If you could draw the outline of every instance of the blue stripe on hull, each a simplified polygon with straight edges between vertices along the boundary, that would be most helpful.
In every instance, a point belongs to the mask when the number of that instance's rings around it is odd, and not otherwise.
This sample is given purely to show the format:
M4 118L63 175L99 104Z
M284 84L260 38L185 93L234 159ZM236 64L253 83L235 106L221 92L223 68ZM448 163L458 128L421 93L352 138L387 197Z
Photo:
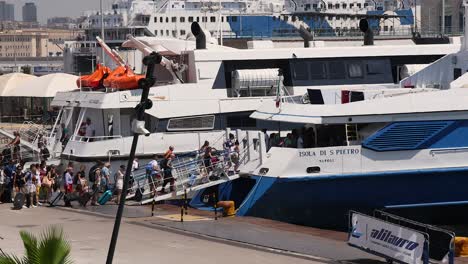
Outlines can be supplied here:
M406 171L380 174L351 175L335 177L320 177L286 178L256 177L257 183L238 212L239 215L246 215L278 220L292 223L319 227L338 228L346 228L347 222L347 212L352 209L371 214L374 209L380 209L392 205L432 203L439 203L468 200L468 168L446 170L422 170L410 172ZM426 217L430 219L435 210L427 210ZM418 214L422 213L418 209Z

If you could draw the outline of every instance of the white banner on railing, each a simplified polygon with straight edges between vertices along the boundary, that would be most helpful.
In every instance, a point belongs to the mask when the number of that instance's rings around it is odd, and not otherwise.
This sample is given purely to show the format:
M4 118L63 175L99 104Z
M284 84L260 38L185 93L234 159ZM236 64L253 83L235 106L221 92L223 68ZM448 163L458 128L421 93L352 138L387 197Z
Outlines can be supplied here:
M352 215L352 228L348 243L359 248L372 251L406 263L411 263L418 264L423 263L422 257L425 239L423 234L413 230L395 225L372 217L353 212Z

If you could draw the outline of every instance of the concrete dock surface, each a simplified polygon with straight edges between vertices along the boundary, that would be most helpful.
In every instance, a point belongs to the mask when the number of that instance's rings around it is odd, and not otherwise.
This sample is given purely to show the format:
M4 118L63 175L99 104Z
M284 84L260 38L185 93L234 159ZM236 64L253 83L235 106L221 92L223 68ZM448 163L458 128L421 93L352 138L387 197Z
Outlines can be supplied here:
M214 212L201 211L189 209L188 214L184 216L184 221L180 222L180 206L164 205L155 205L154 216L151 216L151 206L126 206L119 237L114 263L128 263L132 261L142 262L151 261L181 263L189 258L191 263L313 263L385 263L383 259L348 246L346 233L301 226L252 217L234 217L214 219ZM116 204L110 203L108 205L84 208L74 204L73 208L57 207L53 208L41 207L16 211L10 209L11 205L0 205L0 238L0 249L22 255L23 249L18 230L29 230L37 233L48 225L62 225L72 244L72 256L76 263L104 263L106 257L117 208ZM468 263L459 257L456 262Z
M189 260L191 264L220 263L302 263L324 263L318 261L259 250L231 245L184 235L130 223L124 219L121 228L115 256L114 263L185 263ZM72 257L75 263L105 263L114 221L110 218L87 214L69 210L58 210L54 208L41 207L29 209L15 210L10 209L10 204L1 204L0 209L0 247L4 252L22 255L24 250L19 234L19 230L26 230L39 234L47 225L61 225L72 245Z

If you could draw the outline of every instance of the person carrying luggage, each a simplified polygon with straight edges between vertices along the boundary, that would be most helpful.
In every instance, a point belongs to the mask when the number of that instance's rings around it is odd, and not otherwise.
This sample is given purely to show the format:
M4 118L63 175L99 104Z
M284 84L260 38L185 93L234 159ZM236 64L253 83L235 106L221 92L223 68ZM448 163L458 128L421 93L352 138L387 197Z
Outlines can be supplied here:
M92 193L91 200L91 204L92 206L96 206L98 205L97 201L98 199L100 186L101 178L101 168L103 165L103 163L99 161L92 167L91 168L89 174L89 183L91 186Z

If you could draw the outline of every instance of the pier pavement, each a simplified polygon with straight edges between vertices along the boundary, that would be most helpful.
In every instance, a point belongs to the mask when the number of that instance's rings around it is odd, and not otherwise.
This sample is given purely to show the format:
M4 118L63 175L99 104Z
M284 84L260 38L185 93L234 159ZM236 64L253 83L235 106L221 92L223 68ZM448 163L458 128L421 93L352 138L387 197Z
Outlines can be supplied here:
M114 263L184 263L196 264L217 263L229 264L248 263L325 263L322 261L298 257L290 255L278 254L273 251L258 250L251 248L232 245L163 230L133 223L127 219L123 219L115 255ZM108 248L114 222L112 218L89 214L85 214L79 211L71 210L58 210L54 208L41 207L29 209L15 210L10 209L11 204L1 204L0 209L0 247L4 252L22 255L24 250L19 234L20 229L39 234L48 225L61 225L72 245L72 258L76 264L89 263L105 263Z
M181 263L189 258L191 264L204 263L323 263L385 263L383 259L366 253L346 245L347 233L294 225L271 220L249 217L231 217L214 219L214 212L189 209L188 214L183 216L183 222L180 221L180 206L161 204L155 206L152 217L151 206L126 206L118 243L116 257L114 263L128 263L132 261L144 262L158 260L159 264L168 261L172 263ZM16 211L10 210L8 205L0 205L0 240L0 248L8 252L23 253L18 231L24 229L36 232L51 224L62 225L72 242L72 254L77 263L104 263L112 230L117 205L110 203L107 205L95 207L89 206L85 208L75 205L71 208L60 207L48 208L43 207ZM468 263L467 258L457 258L455 263Z

